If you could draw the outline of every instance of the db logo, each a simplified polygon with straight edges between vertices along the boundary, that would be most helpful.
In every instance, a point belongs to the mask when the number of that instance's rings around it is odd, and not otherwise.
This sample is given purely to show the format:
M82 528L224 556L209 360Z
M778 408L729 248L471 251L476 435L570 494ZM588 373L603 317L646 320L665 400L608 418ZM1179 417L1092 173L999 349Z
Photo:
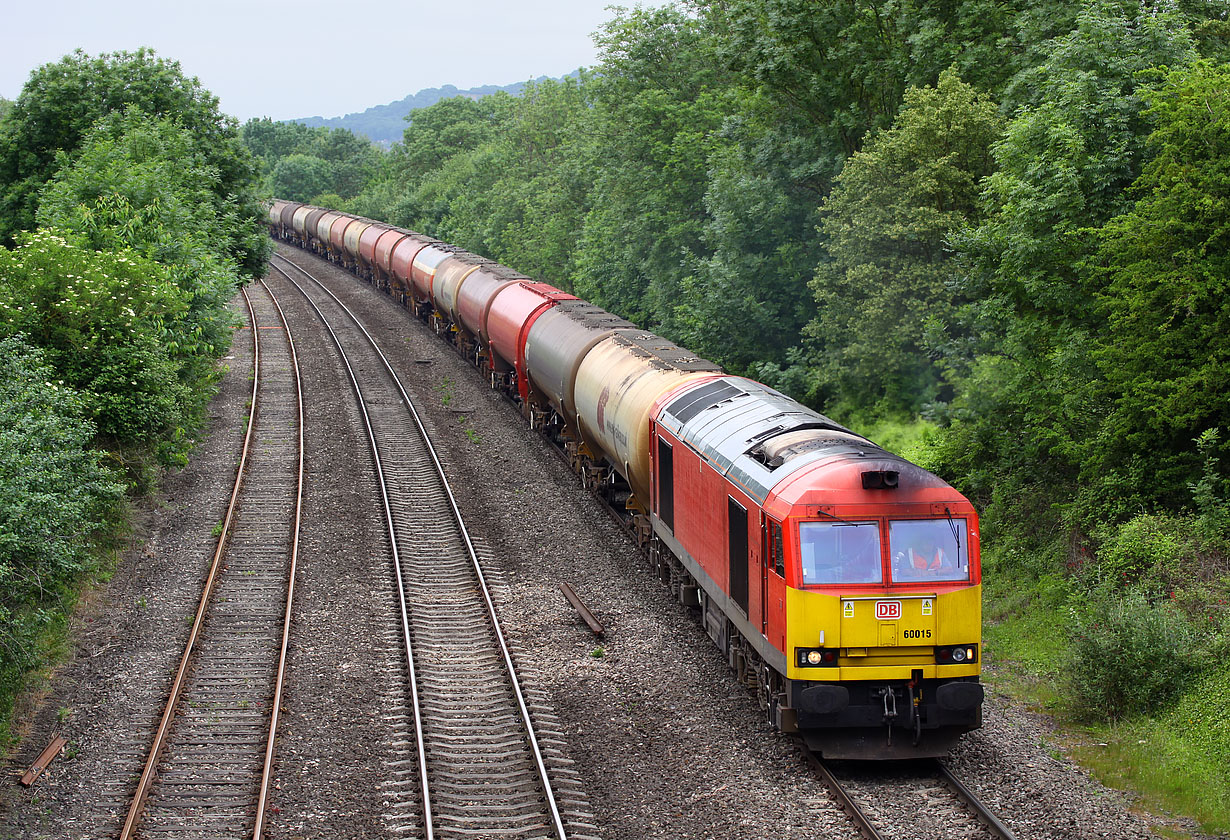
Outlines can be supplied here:
M900 601L878 601L875 606L876 616L876 620L897 620L901 618L902 614L902 605Z

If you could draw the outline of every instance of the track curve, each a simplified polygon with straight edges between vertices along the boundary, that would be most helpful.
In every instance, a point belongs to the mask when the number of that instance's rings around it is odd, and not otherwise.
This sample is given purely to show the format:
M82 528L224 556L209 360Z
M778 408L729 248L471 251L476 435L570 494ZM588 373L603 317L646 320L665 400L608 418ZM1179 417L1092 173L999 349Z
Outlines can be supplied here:
M263 282L244 294L253 329L254 376L248 426L232 492L189 637L120 835L121 839L174 833L181 837L261 837L280 707L298 551L303 482L303 400L293 339L275 296Z
M349 371L374 453L397 578L413 716L421 823L402 827L420 830L425 837L568 837L525 697L477 554L428 433L391 366L358 319L311 274L288 260L279 259L274 266L303 293L332 337Z

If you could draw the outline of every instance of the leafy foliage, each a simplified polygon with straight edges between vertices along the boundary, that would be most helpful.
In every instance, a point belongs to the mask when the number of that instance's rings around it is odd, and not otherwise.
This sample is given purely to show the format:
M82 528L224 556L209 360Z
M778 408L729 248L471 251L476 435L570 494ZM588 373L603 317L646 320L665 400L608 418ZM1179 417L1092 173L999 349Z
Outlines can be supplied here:
M92 568L94 559L89 540L116 515L121 488L103 465L101 453L89 448L95 429L85 417L82 400L60 381L40 353L16 336L0 337L0 688L8 688L23 671L36 663L36 639L51 617L47 608L82 571Z
M1075 698L1087 717L1116 719L1152 710L1179 694L1193 674L1193 632L1181 615L1168 605L1152 603L1139 591L1102 587L1072 616L1070 634L1072 642L1070 667L1066 669Z
M942 74L936 88L913 88L906 92L904 106L890 130L874 133L862 150L851 157L822 209L822 230L828 235L831 263L824 265L812 285L819 308L806 333L813 343L820 387L828 402L851 409L878 405L888 413L916 414L927 403L946 397L941 367L930 358L929 335L950 330L961 299L951 280L953 255L944 243L952 232L979 219L979 181L992 171L991 147L1001 128L995 105L949 71Z
M1204 435L1204 450L1215 459L1227 455L1226 443L1213 430L1230 429L1230 408L1223 397L1230 389L1230 299L1230 109L1222 93L1230 79L1230 68L1203 63L1172 72L1150 99L1156 127L1147 142L1153 155L1134 187L1138 198L1131 210L1107 223L1099 232L1099 250L1094 260L1101 287L1098 310L1112 335L1133 337L1130 342L1103 342L1096 352L1097 393L1109 410L1082 449L1086 479L1109 490L1130 486L1131 477L1143 473L1152 478L1129 496L1140 505L1177 507L1189 499L1189 486L1205 457L1192 443ZM1216 479L1205 474L1206 491Z
M295 153L280 159L269 174L270 186L273 193L287 200L302 202L307 202L317 195L332 189L334 178L333 167L326 161L318 157L299 153Z
M42 231L24 236L17 250L0 252L0 333L23 336L42 349L60 380L80 392L86 415L96 424L99 434L121 444L141 443L159 446L165 460L181 459L197 403L191 390L178 376L177 354L167 341L188 308L188 296L174 285L158 265L130 251L97 252L50 232Z
M17 231L33 229L41 190L72 158L99 119L134 105L150 116L175 120L192 139L194 152L216 175L214 207L244 234L231 237L231 255L245 272L255 277L264 271L265 245L255 236L264 217L256 198L257 181L251 157L240 141L234 121L218 112L218 101L193 78L185 78L178 63L158 58L151 50L141 49L134 53L120 52L90 57L80 51L34 70L7 118L0 125L0 239L14 240Z

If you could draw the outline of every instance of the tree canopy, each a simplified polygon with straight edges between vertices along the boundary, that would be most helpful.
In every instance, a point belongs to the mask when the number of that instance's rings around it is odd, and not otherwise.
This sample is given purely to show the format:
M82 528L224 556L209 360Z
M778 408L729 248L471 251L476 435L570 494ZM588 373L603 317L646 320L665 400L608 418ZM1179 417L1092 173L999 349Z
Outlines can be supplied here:
M252 237L263 217L257 198L258 183L250 154L240 141L236 122L220 113L217 99L195 80L184 75L178 63L160 58L150 49L89 56L79 50L57 62L35 69L0 127L0 240L14 241L17 232L35 228L40 192L59 170L68 165L98 120L134 105L150 117L171 119L185 129L202 161L215 172L214 194L219 211L233 216L235 225L249 227L249 236L234 239L232 255L245 272L255 276L263 271L265 247Z

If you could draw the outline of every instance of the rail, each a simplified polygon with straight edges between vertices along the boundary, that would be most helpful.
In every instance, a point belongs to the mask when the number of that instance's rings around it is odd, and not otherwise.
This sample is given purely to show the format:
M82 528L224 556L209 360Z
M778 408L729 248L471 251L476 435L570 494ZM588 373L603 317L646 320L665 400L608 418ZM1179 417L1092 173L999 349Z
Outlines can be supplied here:
M251 837L258 840L262 835L284 679L297 561L302 503L303 473L303 399L296 352L285 315L272 292L260 281L281 326L264 326L259 320L247 289L242 290L253 334L253 384L247 425L235 480L189 634L119 837L124 840L134 837L148 810L150 797L160 777L159 766L169 756L168 746L177 727L186 725L181 719L192 673L207 636L211 649L240 650L232 656L246 667L273 672L269 689L269 713L264 744L259 756L259 778L253 781L256 790L249 808L246 795L236 813L254 812ZM259 593L246 581L242 586L259 597L269 596L267 580L285 577L285 594L271 594L282 606L276 666L266 669L264 662L270 652L262 645L250 646L226 632L224 620L215 633L208 620L215 609L215 597L229 567L237 564L233 548L242 498L272 494L280 499L287 490L280 475L272 477L268 485L249 490L247 478L258 455L263 469L267 463L282 463L283 454L277 446L268 446L269 452L254 453L255 434L264 410L277 411L279 406L267 407L261 399L262 389L271 389L284 398L287 385L292 385L297 436L293 474L293 515L289 524L289 549L284 567L270 562L268 549L252 550L246 542L242 549L260 569ZM292 384L262 375L265 360L260 335L262 329L279 329L285 336L285 348L275 345L275 353L286 353ZM234 764L224 771L212 766L198 783L234 787ZM235 749L246 747L252 718L256 713L244 699L245 711L227 724L246 734ZM188 813L192 808L169 797L173 805ZM269 604L261 603L262 615Z
M414 714L425 836L432 840L436 835L435 816L432 807L433 795L428 782L430 776L423 723L423 702L418 685L420 668L416 663L412 629L413 617L408 607L407 584L402 567L403 556L388 482L386 465L382 463L380 441L368 409L368 402L352 363L337 332L311 294L283 266L289 267L326 295L329 303L339 309L356 328L379 361L421 441L449 513L459 535L507 676L507 684L515 699L524 737L531 754L549 815L550 827L556 837L565 840L567 835L529 710L480 560L439 457L417 409L386 356L361 322L343 302L309 272L277 254L273 265L279 273L300 290L325 327L341 357L353 387L372 451L396 572L402 627Z

